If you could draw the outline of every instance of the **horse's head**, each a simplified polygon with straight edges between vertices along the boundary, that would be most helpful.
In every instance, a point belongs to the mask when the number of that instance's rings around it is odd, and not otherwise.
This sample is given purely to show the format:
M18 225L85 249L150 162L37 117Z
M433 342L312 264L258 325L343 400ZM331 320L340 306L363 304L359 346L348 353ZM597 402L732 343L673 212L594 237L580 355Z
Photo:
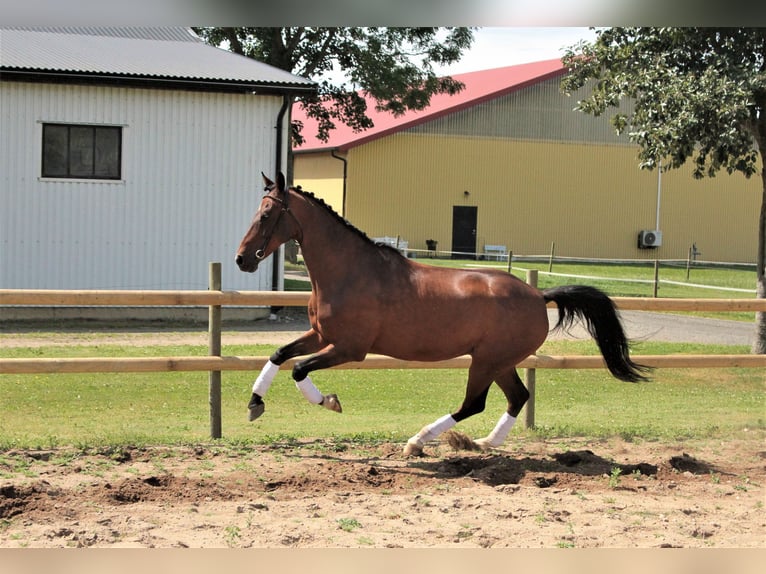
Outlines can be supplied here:
M281 245L297 235L298 225L294 217L282 217L286 214L290 213L288 203L288 191L285 186L285 180L284 175L280 173L275 183L262 174L266 192L250 226L239 246L235 260L240 269L245 272L255 272L260 261L266 258Z

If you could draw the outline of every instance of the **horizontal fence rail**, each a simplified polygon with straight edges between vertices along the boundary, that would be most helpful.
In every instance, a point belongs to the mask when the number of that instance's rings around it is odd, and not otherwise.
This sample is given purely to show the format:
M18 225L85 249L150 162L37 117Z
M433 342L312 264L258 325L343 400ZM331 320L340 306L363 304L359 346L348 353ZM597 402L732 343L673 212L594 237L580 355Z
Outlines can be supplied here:
M259 371L269 358L265 356L207 356L185 357L162 357L118 358L100 357L78 358L58 358L0 359L0 374L81 373L103 372L130 373L167 371L172 372L207 371ZM680 355L635 355L631 357L637 363L656 368L677 368L766 367L766 355L714 355L684 354ZM434 362L406 361L379 355L369 355L363 362L348 362L330 369L440 369L469 368L472 357L466 355L443 361ZM531 369L591 369L606 368L602 357L587 355L554 356L544 355L533 355L521 362L517 367ZM300 359L290 359L281 367L288 370Z
M0 306L212 306L307 306L310 292L257 291L211 291L199 290L177 291L151 290L140 291L118 290L40 290L0 289ZM757 311L766 312L766 299L701 298L695 299L633 297L612 297L618 309L652 311L706 311L710 312ZM550 307L557 306L551 302Z
M210 398L211 438L221 438L220 372L225 371L259 371L267 361L268 357L221 356L220 307L225 306L237 307L308 306L309 292L245 291L222 291L220 285L220 264L211 263L210 289L177 291L161 290L46 290L0 289L0 306L134 307L171 306L209 307L209 356L147 357L30 358L18 359L0 358L0 374L31 374L111 372L119 373L208 371L210 375ZM613 297L619 310L657 311L766 312L766 299L700 299ZM637 363L656 368L716 368L729 367L766 368L766 355L714 355L680 354L676 355L639 355L632 357ZM597 355L563 356L533 355L518 365L527 370L526 382L531 394L527 404L526 426L534 426L534 374L536 369L596 369L605 367L602 357ZM379 355L370 355L362 362L353 362L337 366L332 369L434 369L469 368L471 359L468 355L437 362L406 361ZM536 273L532 271L526 279L536 286ZM285 362L284 368L292 368L297 358ZM552 301L548 307L556 307Z

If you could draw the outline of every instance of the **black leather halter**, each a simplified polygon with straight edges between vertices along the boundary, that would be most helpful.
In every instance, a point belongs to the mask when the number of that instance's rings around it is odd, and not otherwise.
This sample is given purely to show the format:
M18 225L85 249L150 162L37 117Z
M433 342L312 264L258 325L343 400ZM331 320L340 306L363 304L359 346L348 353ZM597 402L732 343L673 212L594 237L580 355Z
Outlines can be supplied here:
M270 232L263 242L263 247L255 252L256 259L261 260L265 258L265 251L279 223L280 219L284 213L288 213L294 220L298 228L300 235L300 240L295 240L299 243L302 238L302 229L300 223L290 209L287 200L289 196L289 189L286 189L284 195L284 199L267 194L263 199L269 199L282 205L278 213ZM273 185L265 188L265 191L269 192L273 190L276 185Z

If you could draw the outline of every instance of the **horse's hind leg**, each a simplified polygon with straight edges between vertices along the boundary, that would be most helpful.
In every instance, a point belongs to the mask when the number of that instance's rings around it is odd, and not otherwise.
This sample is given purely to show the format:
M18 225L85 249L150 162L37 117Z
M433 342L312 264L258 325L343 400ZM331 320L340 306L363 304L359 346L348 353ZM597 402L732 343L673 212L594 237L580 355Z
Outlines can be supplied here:
M432 423L422 428L420 432L410 438L405 446L403 453L406 456L422 455L424 444L436 438L441 434L452 428L458 422L483 411L485 407L487 395L493 378L486 373L484 369L476 367L473 361L470 368L465 398L459 410L454 413L443 416Z
M508 409L500 418L495 427L489 435L481 439L476 440L475 443L483 449L495 448L501 445L514 425L517 417L529 397L529 392L522 382L515 368L509 372L499 377L495 381L502 390L506 397L508 402Z

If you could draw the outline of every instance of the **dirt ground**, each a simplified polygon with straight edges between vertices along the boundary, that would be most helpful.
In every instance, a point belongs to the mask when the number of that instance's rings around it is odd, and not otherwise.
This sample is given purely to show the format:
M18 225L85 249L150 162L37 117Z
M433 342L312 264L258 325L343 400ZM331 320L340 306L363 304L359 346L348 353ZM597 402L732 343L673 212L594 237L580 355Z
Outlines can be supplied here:
M424 457L406 458L401 455L403 444L362 445L318 439L248 448L214 445L136 448L84 452L72 449L0 452L0 548L93 547L427 548L680 547L766 548L766 448L764 432L753 430L725 439L711 439L674 444L577 439L528 441L511 435L503 449L489 452L459 451L444 443L429 443ZM115 329L95 335L93 329L65 332L59 337L11 327L0 332L0 347L63 344L157 344L156 329ZM263 323L252 331L224 334L224 344L243 341L282 344L305 326L288 315L276 323ZM206 343L206 334L200 330L159 335L163 343Z
M458 451L443 443L429 445L425 456L407 459L401 455L402 444L359 445L319 440L246 449L205 445L179 448L132 448L86 453L63 449L47 451L8 451L0 454L0 547L193 547L294 547L339 548L508 547L533 548L570 547L694 547L763 548L766 537L764 506L765 456L763 435L735 439L675 444L575 440L520 442L490 453Z

